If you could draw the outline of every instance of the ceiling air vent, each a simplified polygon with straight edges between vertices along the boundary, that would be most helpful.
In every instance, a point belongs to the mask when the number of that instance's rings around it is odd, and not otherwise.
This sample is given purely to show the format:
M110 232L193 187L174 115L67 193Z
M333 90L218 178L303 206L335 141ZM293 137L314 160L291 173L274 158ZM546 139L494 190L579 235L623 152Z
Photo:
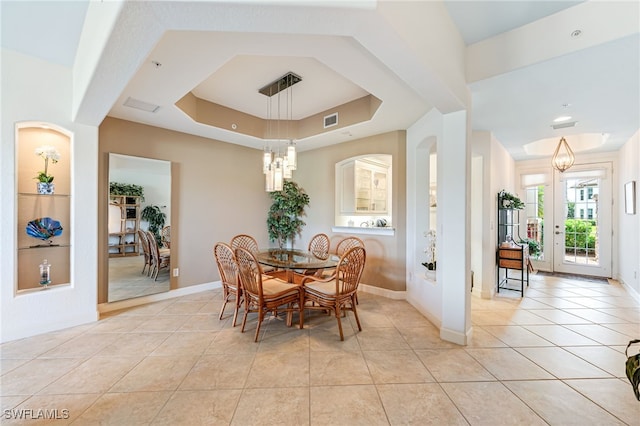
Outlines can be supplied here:
M338 124L338 113L334 113L332 114L324 117L324 128L326 128L334 126Z
M143 101L128 97L124 104L126 106L137 109L153 113L157 112L160 108L160 106L148 103Z
M560 129L564 128L573 127L576 125L577 121L573 121L571 122L567 122L563 123L553 124L550 126L554 129Z

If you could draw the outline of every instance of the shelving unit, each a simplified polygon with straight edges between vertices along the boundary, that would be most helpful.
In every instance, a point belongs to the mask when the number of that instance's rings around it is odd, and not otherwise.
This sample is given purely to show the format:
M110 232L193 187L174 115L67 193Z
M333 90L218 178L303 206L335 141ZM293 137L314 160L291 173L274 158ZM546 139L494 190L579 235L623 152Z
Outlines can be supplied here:
M498 247L496 256L497 258L497 293L501 290L510 290L520 292L524 297L524 288L529 286L529 277L528 260L529 256L527 244L517 243L522 239L519 234L520 220L520 210L504 207L503 199L498 195L497 213L498 211L497 224ZM509 276L509 270L519 271L516 275ZM501 270L504 270L504 277L501 276Z
M355 160L342 165L342 182L343 184L341 206L341 213L346 214L379 214L383 215L388 213L388 173L387 169L375 164L360 160Z
M110 206L117 206L119 211L119 218L114 219L110 217L109 247L109 257L135 256L139 255L139 248L138 231L140 228L140 196L110 195ZM113 224L118 220L118 225ZM112 211L110 207L110 216Z

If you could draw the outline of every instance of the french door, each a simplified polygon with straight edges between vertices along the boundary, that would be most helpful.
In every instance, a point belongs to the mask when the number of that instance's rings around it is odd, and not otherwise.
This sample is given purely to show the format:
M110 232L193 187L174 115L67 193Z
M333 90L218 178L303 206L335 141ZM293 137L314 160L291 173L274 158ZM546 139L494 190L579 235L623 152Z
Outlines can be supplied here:
M605 277L611 277L612 217L612 163L600 163L575 166L563 173L554 170L554 191L552 236L553 242L553 269L558 272Z

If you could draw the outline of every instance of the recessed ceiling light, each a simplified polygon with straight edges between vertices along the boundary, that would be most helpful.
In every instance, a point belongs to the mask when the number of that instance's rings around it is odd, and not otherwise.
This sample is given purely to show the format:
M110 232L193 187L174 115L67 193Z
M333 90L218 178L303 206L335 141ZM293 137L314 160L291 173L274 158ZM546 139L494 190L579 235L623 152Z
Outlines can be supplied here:
M571 37L574 38L580 37L582 35L582 31L578 29L576 29L571 33Z
M559 116L553 120L553 122L558 123L570 120L573 117L569 116Z
M577 122L576 121L573 121L569 122L565 122L551 125L552 128L557 130L558 129L566 128L575 126Z

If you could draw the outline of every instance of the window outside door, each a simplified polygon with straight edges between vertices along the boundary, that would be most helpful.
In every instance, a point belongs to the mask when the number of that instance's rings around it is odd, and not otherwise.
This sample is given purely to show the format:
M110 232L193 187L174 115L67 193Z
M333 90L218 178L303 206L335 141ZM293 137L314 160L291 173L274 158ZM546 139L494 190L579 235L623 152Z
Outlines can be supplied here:
M559 272L605 277L611 277L612 203L611 163L576 166L563 173L555 171L554 180L554 207L553 218L553 270Z

